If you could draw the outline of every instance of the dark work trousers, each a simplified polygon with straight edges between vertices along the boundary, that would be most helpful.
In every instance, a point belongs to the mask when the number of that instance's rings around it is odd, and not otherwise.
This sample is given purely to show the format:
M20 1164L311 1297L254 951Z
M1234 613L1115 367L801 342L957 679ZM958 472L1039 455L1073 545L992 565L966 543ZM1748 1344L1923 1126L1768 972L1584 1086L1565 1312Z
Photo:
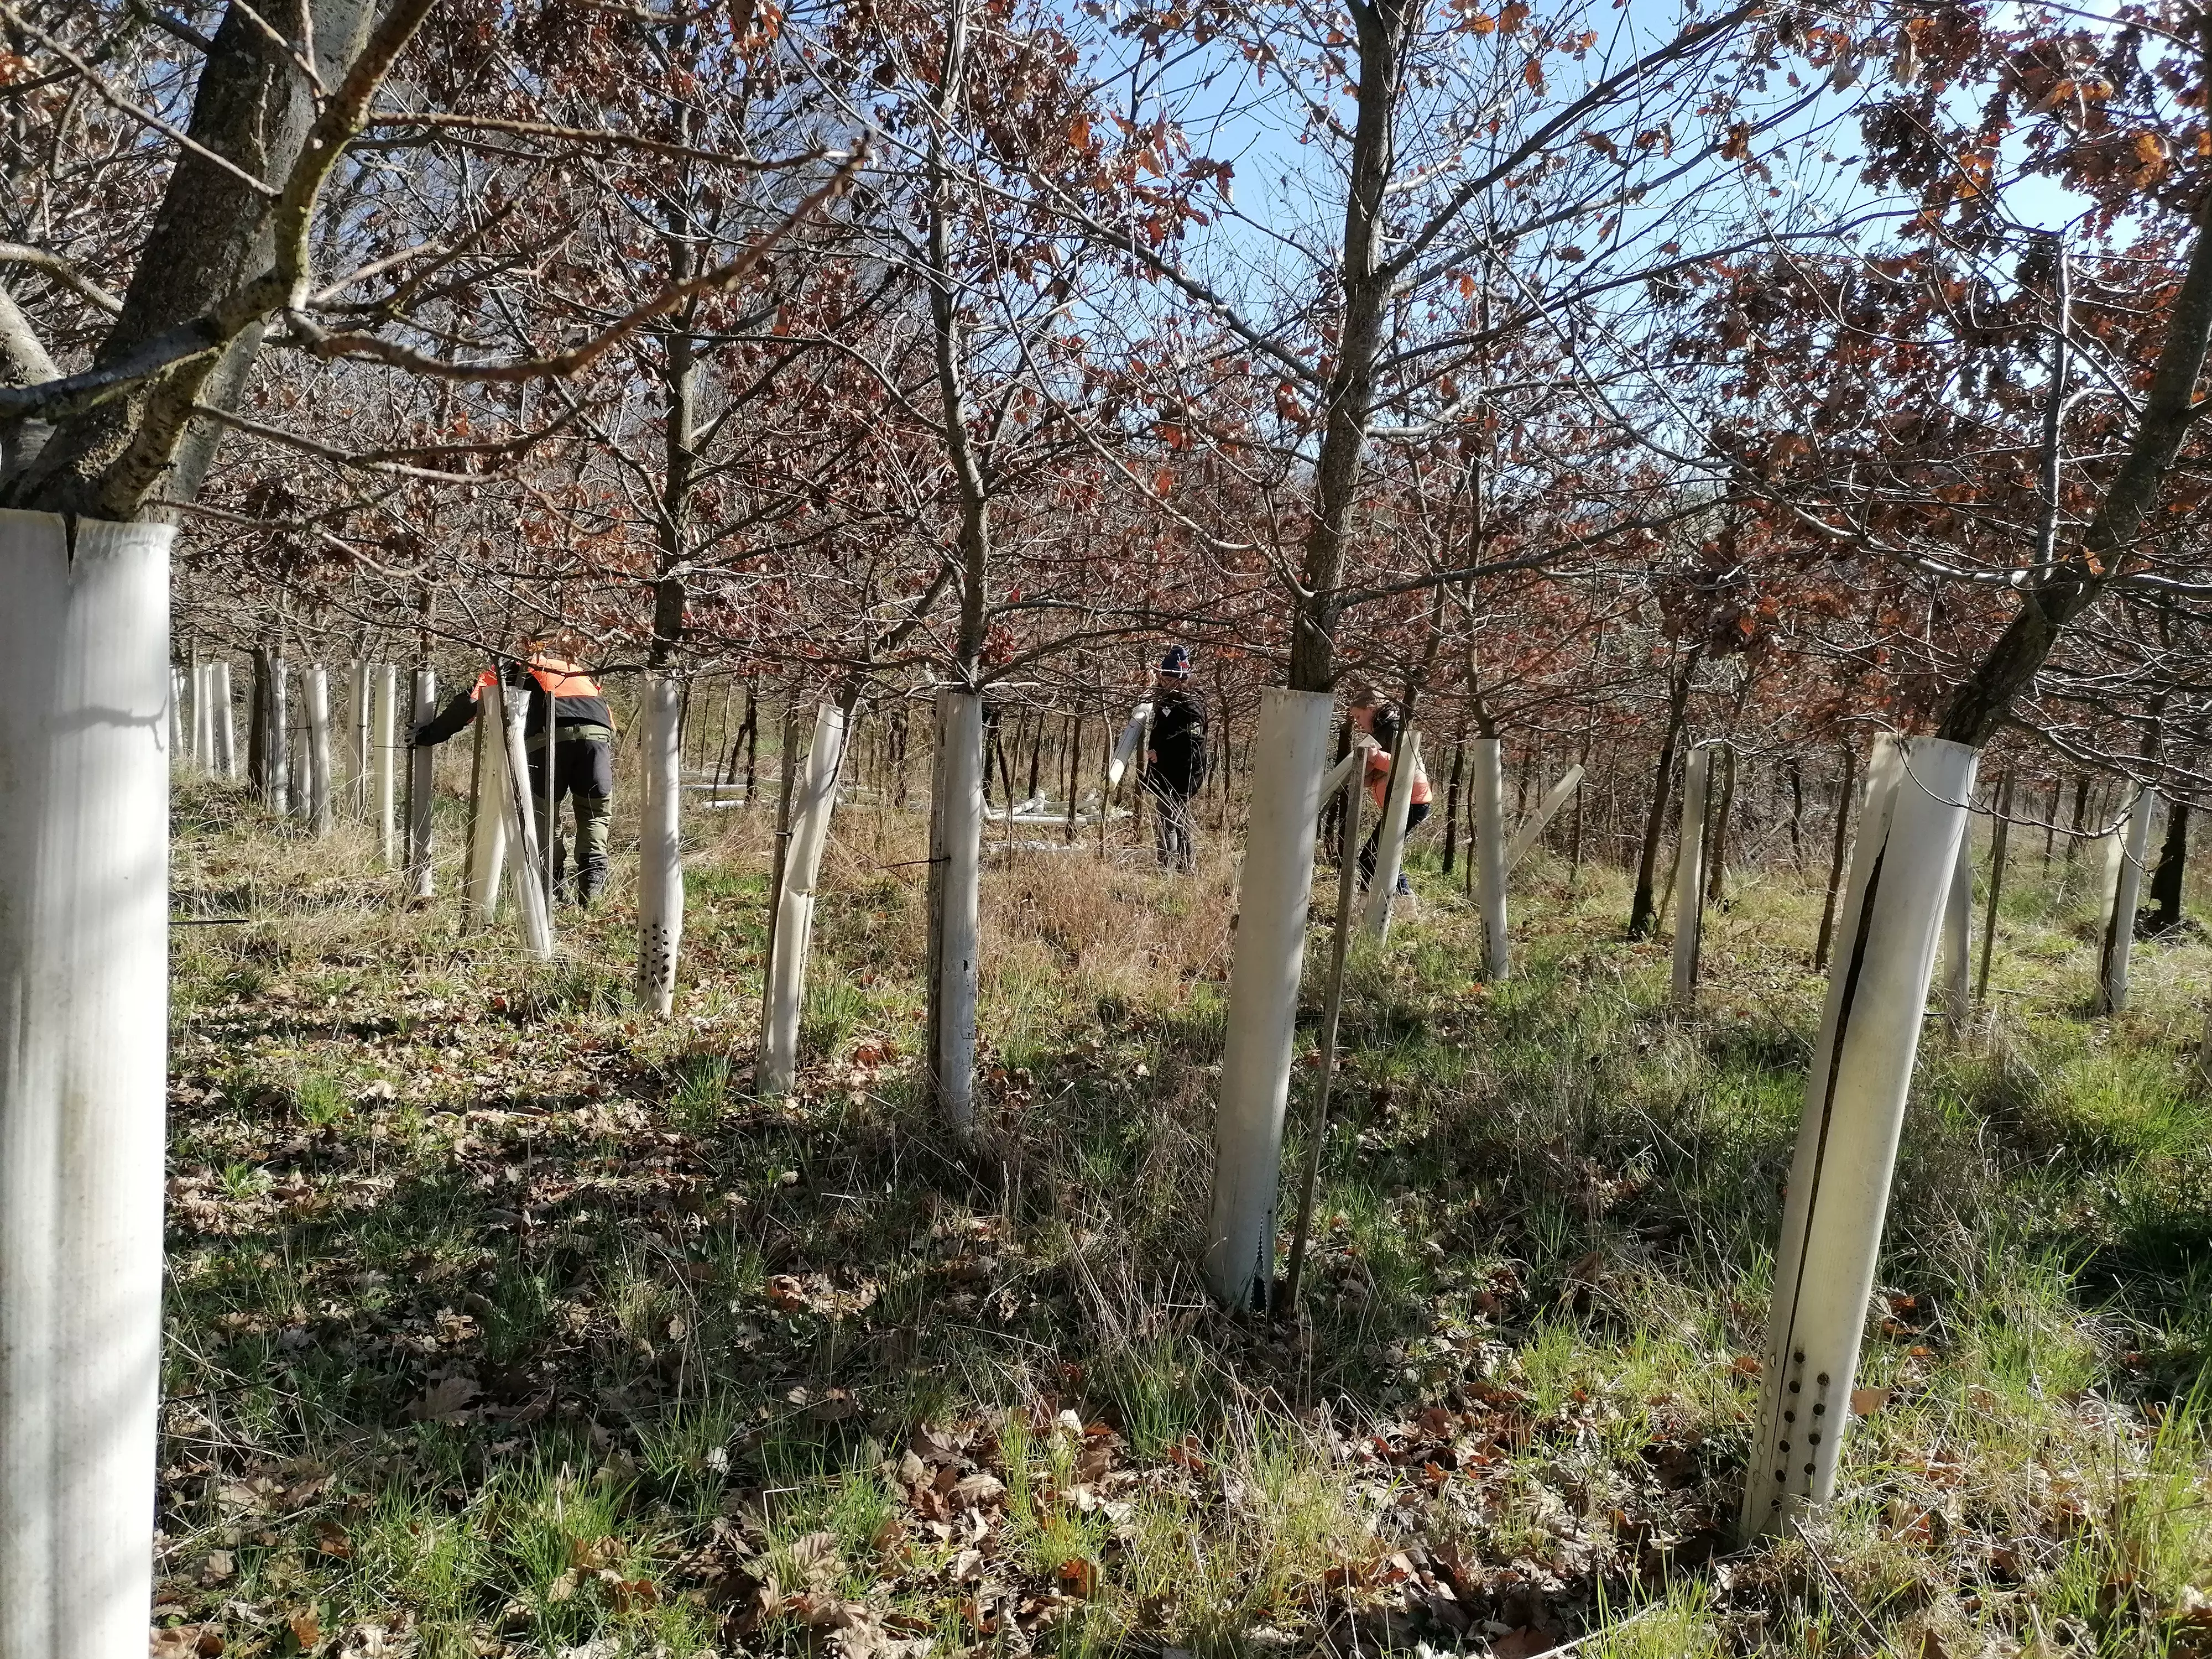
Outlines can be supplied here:
M1146 776L1143 783L1155 805L1154 820L1157 854L1163 868L1189 874L1195 867L1195 848L1191 811L1193 792L1176 789L1156 776Z
M1378 855L1380 837L1383 825L1382 817L1379 816L1359 854L1358 863L1361 888L1364 889L1372 878ZM1431 802L1409 802L1405 838L1409 842L1414 830L1430 815ZM1410 884L1403 874L1401 849L1401 866L1396 890L1401 893L1410 893Z
M572 799L577 848L576 899L589 905L606 885L613 779L611 748L607 742L565 738L553 744L552 797L548 802L544 748L534 747L529 754L531 794L543 847L551 847L556 893L559 893L566 878L567 849L558 827L558 807L562 798Z

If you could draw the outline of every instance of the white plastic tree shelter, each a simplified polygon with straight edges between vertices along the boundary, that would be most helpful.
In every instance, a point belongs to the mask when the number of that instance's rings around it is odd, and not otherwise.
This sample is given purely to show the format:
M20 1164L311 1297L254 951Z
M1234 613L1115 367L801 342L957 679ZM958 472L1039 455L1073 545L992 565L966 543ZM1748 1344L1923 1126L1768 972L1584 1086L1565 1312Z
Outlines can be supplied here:
M1705 855L1711 748L1701 745L1692 749L1686 763L1683 801L1678 830L1674 896L1675 931L1673 946L1671 996L1675 1007L1686 1010L1694 1006L1702 942L1705 883Z
M1970 1023L1972 1012L1972 924L1973 876L1972 819L1969 816L1945 896L1941 944L1943 972L1942 1001L1947 1024L1954 1034L1963 1031Z
M464 882L466 918L471 926L489 926L495 918L506 860L507 815L501 802L513 793L506 771L504 722L494 694L484 690L472 732L468 854Z
M215 762L213 701L211 691L211 663L196 656L191 660L190 672L191 703L190 758L203 771L213 772Z
M1579 764L1571 767L1542 798L1535 810L1516 829L1506 850L1505 861L1509 873L1518 866L1553 820L1579 789L1585 775L1584 768Z
M1503 799L1503 744L1495 738L1478 738L1473 744L1471 791L1475 831L1474 854L1479 907L1483 924L1484 979L1492 982L1504 981L1510 971L1510 937L1508 927L1507 884L1513 856L1505 842Z
M291 816L305 823L312 818L312 805L310 801L312 763L305 706L307 669L297 670L298 695L291 698L288 726L289 807Z
M259 760L262 769L264 798L270 811L281 816L289 809L289 668L282 658L272 654L267 662L267 674L263 684L265 699Z
M185 671L181 665L172 665L170 671L170 694L168 706L168 754L173 764L184 761L191 754L185 740Z
M1119 736L1108 760L1106 775L1109 790L1118 786L1130 763L1135 757L1147 722L1152 714L1152 704L1147 701L1138 704Z
M931 1063L939 1104L954 1129L964 1135L974 1127L973 1069L979 980L980 872L983 804L982 704L979 694L947 688L936 692L936 750L930 854L933 876L930 963L932 981Z
M505 823L504 839L514 854L506 861L520 935L526 951L539 961L551 958L555 947L550 897L541 879L535 814L530 796L524 726L527 710L527 698L506 699L503 687L495 681L482 692L486 703L478 718L493 721L502 736L503 768L499 805Z
M1836 939L1836 951L1786 1192L1762 1382L1741 1522L1745 1538L1780 1531L1800 1514L1825 1505L1832 1497L1911 1079L1923 1024L1944 903L1963 833L1978 757L1977 750L1938 738L1878 740Z
M219 659L211 664L213 701L212 717L216 767L221 776L234 781L239 774L233 690L229 661Z
M2125 1011L2131 950L2143 868L2161 800L2156 791L2142 788L2132 801L2123 833L2112 838L2107 878L2108 905L2100 951L2099 991L2099 1012L2111 1016Z
M1328 770L1332 711L1330 694L1271 688L1262 692L1256 733L1249 824L1242 867L1216 1127L1217 1156L1202 1273L1212 1293L1231 1310L1265 1310L1272 1291L1282 1130L1287 1102L1323 774Z
M0 1659L106 1659L144 1651L152 1583L161 1316L167 1009L168 597L169 527L0 512L0 558L9 575L0 627Z
M398 733L397 670L393 665L378 664L372 670L372 706L371 755L373 771L370 806L378 829L380 855L387 869L397 864L396 777Z
M407 874L410 897L426 901L434 895L433 823L435 748L428 745L416 746L411 740L415 726L434 719L436 713L436 683L434 671L426 665L413 671L411 690L411 715L402 745L408 757L407 822Z
M643 784L640 840L639 912L640 951L635 989L638 1006L664 1018L672 1012L684 921L685 896L681 849L682 812L681 741L684 684L675 674L650 675L645 690L642 744Z
M318 836L328 835L331 827L331 756L328 671L320 664L314 664L306 671L303 678L303 697L307 738L306 817L312 832Z
M1419 767L1420 732L1408 728L1401 733L1390 771L1374 869L1370 877L1361 924L1362 933L1376 941L1387 940L1398 878L1401 867L1413 779Z
M356 659L349 669L348 713L349 813L358 820L366 820L369 813L373 772L372 664Z
M763 1006L763 1025L757 1079L757 1093L778 1097L790 1092L795 1078L798 1042L817 886L834 806L845 739L845 716L833 702L818 707L785 866Z

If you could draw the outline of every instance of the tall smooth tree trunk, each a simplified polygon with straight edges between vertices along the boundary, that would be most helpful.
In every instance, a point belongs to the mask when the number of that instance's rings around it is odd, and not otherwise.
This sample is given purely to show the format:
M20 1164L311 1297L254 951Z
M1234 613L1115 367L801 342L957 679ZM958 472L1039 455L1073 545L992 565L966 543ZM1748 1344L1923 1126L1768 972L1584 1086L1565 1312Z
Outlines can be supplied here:
M836 703L823 703L818 708L778 902L775 943L764 990L763 1032L757 1079L757 1091L768 1097L789 1094L795 1079L816 890L834 807L845 743L846 714Z
M514 792L506 773L504 720L489 691L480 692L480 706L472 729L468 854L464 885L466 919L470 926L486 927L495 921L506 862L507 817L501 802Z
M930 1073L939 1109L951 1126L963 1137L974 1128L974 1059L979 980L980 881L984 764L982 698L972 692L945 687L936 693L932 822L928 1030Z
M153 1585L155 1459L160 1363L166 1084L168 766L161 736L167 676L169 526L0 513L0 558L9 575L0 618L0 1659L110 1659L144 1652Z
M1463 722L1454 742L1450 770L1448 781L1442 848L1441 872L1448 878L1454 873L1461 812L1461 793L1465 773L1466 750L1466 735Z
M329 835L332 823L329 678L325 667L317 663L305 671L303 687L307 733L307 776L306 815L312 832L319 837Z
M1369 882L1362 920L1362 933L1379 943L1388 939L1397 882L1401 867L1413 777L1419 765L1420 733L1409 726L1402 730L1394 753L1374 870Z
M413 671L411 691L411 716L407 727L408 783L407 794L407 869L409 896L414 902L428 902L434 894L433 823L435 748L413 745L411 739L414 727L434 719L437 712L435 672L426 665Z
M378 664L374 667L372 749L374 778L371 795L381 859L386 868L397 866L398 852L396 813L396 787L398 704L397 669L392 664Z
M1845 872L1852 811L1856 759L1855 745L1844 744L1841 771L1836 789L1831 863L1813 965L1816 972L1826 967L1832 944L1836 911Z
M1718 757L1723 770L1723 782L1717 807L1711 815L1705 897L1709 903L1718 906L1726 902L1727 850L1736 795L1738 766L1734 743L1718 744Z
M1328 753L1333 699L1326 693L1269 688L1261 693L1245 854L1243 863L1216 1127L1216 1162L1202 1273L1211 1292L1227 1308L1265 1311L1272 1296L1280 1152L1310 895L1321 787Z
M1895 739L1878 740L1838 933L1840 942L1807 1085L1806 1102L1785 1194L1762 1380L1740 1523L1745 1538L1781 1532L1800 1516L1825 1506L1832 1498L1907 1097L1926 1007L1945 893L1955 866L1978 756L1969 745L1927 738L1909 742L1911 770L1919 787L1900 786L1905 769Z
M641 759L644 783L640 845L639 905L640 952L635 992L639 1006L664 1018L672 1013L684 921L685 896L682 857L681 717L683 686L675 675L659 673L649 676L645 692L644 731Z
M1510 866L1503 808L1504 769L1502 740L1485 735L1473 744L1471 788L1474 832L1473 859L1477 881L1479 908L1482 921L1484 978L1490 982L1502 982L1510 972L1507 889Z
M1672 954L1671 997L1676 1008L1686 1011L1694 1007L1700 962L1705 900L1705 853L1706 842L1710 766L1714 746L1700 745L1691 750L1686 766L1682 807L1676 842L1675 929Z
M2160 800L2155 790L2141 789L2131 804L2124 830L2112 838L2112 863L2106 887L2109 901L2100 953L2099 983L2099 1011L2105 1015L2117 1015L2125 1010L2131 950L2143 866Z

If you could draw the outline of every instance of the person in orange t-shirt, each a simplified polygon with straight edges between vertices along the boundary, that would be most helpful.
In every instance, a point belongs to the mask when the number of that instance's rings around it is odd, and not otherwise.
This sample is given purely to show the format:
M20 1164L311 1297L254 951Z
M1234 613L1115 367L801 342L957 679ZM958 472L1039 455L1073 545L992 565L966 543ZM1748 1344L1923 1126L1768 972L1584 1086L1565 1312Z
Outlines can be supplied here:
M1400 723L1396 710L1382 706L1370 691L1356 694L1348 711L1356 730L1355 741L1366 751L1364 780L1377 810L1376 820L1358 857L1362 890L1372 878L1377 858L1393 766L1392 753L1399 740ZM1434 791L1417 755L1414 758L1406 833L1408 838L1431 813ZM1409 896L1413 890L1401 866L1395 890Z

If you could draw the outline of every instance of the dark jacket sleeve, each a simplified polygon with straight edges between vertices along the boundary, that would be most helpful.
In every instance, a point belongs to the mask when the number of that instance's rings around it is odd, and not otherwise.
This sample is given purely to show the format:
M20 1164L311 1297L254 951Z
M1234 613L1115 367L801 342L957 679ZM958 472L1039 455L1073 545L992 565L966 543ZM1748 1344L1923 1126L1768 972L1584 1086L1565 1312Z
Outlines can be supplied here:
M429 746L441 744L465 729L477 716L479 704L472 687L456 694L434 719L417 726L412 738L415 746Z

